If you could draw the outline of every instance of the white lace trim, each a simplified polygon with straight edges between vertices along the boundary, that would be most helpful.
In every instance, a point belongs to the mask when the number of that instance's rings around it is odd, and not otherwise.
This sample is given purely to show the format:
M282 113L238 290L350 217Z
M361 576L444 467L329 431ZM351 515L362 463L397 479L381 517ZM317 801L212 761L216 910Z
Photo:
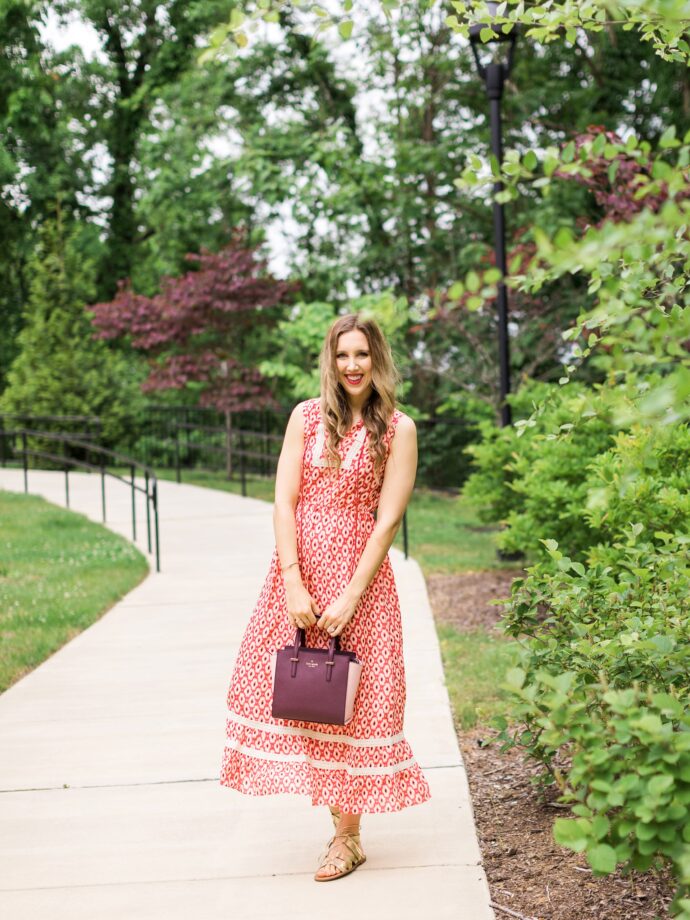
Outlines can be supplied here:
M361 748L390 746L405 740L403 732L384 738L354 738L306 728L269 723L265 723L247 718L230 711L228 716L231 720L247 727L274 734L285 735L296 737L305 736L320 740Z
M286 755L262 751L241 744L233 739L227 739L225 747L229 748L258 759L277 762L284 762L307 763L315 768L332 770L336 769L345 770L348 774L357 776L362 775L391 775L402 771L416 765L416 760L412 758L387 767L364 767L358 768L349 766L346 762L318 760L313 759L304 754Z
M327 461L322 455L325 444L325 426L321 419L317 425L316 436L312 453L311 465L317 467L330 467L332 464ZM345 456L341 462L340 469L351 469L354 459L361 448L367 436L368 432L363 424L353 439Z

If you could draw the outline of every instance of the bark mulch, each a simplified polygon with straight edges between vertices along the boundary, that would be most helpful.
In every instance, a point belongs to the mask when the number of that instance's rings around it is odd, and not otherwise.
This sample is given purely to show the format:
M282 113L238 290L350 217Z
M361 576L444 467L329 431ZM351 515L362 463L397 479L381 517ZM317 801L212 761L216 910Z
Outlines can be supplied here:
M528 761L517 747L500 754L499 745L488 742L498 734L492 727L482 726L457 732L467 772L480 848L497 920L589 920L665 920L676 885L668 871L629 872L628 876L619 871L607 877L594 877L584 855L562 848L552 839L553 818L571 814L568 808L557 802L558 790L550 786L540 793L529 780L540 773L540 767ZM509 596L512 579L524 573L518 569L469 573L458 575L432 575L426 580L434 618L462 630L482 630L501 635L495 627L503 608L487 604L493 598Z

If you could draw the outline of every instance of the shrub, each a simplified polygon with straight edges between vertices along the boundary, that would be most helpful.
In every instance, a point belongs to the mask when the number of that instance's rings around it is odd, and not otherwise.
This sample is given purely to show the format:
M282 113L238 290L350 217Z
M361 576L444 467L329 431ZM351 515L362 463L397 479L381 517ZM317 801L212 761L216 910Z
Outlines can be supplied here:
M562 554L555 541L544 541L556 572L546 571L542 564L530 568L526 578L514 580L502 627L521 644L518 666L508 672L503 686L509 693L512 723L503 718L495 720L503 750L518 744L546 767L538 782L559 785L560 801L573 804L574 819L558 819L554 828L556 841L586 854L593 871L611 873L619 862L644 871L658 858L670 859L680 883L679 896L690 888L690 661L687 654L690 596L689 535L656 532L658 543L642 538L644 526L637 521L627 528L625 541L609 545L610 563L597 562L588 567Z
M612 555L610 543L621 537L632 519L643 525L643 533L648 541L663 541L669 533L690 533L690 429L686 423L659 429L644 428L636 424L631 432L620 432L614 438L614 445L591 461L587 484L587 501L583 513L593 531L606 541L590 547L587 554L589 561L615 562L616 550Z
M507 526L497 537L497 545L506 552L524 552L534 560L544 557L542 539L549 537L566 544L570 555L581 558L598 535L583 513L588 494L588 464L611 446L614 432L609 419L595 415L581 415L586 387L582 384L571 383L566 387L530 381L509 401L519 410L529 409L529 403L545 399L548 392L551 396L547 409L539 415L534 425L521 436L512 426L500 429L484 423L481 443L471 445L465 450L474 457L476 468L465 484L462 495L482 506L482 520L503 523ZM562 434L558 438L553 435L554 430Z

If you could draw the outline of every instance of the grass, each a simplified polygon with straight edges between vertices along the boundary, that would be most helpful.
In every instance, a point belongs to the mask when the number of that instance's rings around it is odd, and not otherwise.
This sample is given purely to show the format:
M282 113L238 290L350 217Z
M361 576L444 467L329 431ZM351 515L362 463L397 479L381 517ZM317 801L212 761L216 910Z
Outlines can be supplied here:
M494 715L506 715L507 693L499 688L507 670L516 664L518 647L514 640L492 636L479 630L461 632L449 624L439 623L437 629L447 687L456 724L459 729L469 729L479 724L487 724Z
M39 497L0 491L0 650L0 692L5 690L92 623L144 578L148 571L148 564L144 556L126 540L81 515L52 505Z
M452 574L498 568L502 567L496 558L496 551L493 537L499 528L482 525L478 518L476 506L460 496L424 489L415 489L407 510L410 554L419 562L425 574L437 573ZM395 545L402 547L402 527L396 536Z

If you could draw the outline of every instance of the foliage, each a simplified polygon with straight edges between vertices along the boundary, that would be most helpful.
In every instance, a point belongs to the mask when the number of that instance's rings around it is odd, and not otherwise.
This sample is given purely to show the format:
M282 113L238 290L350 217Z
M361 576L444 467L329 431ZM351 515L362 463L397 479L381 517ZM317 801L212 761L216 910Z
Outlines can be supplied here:
M642 40L650 42L658 55L666 61L686 63L690 48L685 38L690 16L690 7L686 0L625 0L588 0L584 2L541 0L528 4L521 0L511 0L499 4L494 16L486 0L449 0L458 15L448 17L448 25L463 35L468 37L470 25L479 24L484 26L480 35L481 41L490 41L493 37L492 30L486 24L491 21L505 33L520 24L527 37L545 44L564 39L569 43L576 43L580 29L593 34L617 24L627 31L634 30L638 32Z
M289 399L301 400L311 398L318 394L320 386L318 361L320 349L327 331L336 316L336 309L332 304L320 302L305 303L299 302L291 308L288 316L277 324L277 337L278 346L273 356L259 363L261 373L279 383L283 383L285 387L280 387Z
M380 7L354 8L358 68L348 66L349 42L334 31L310 41L308 7L271 6L278 19L251 35L251 43L231 60L209 60L199 69L194 58L210 24L222 21L229 11L215 0L157 4L155 17L147 4L121 3L106 10L102 0L72 0L52 5L53 13L78 15L92 30L99 46L92 58L75 46L56 52L40 29L43 6L9 2L0 45L0 65L6 91L0 104L4 193L0 219L7 247L0 257L0 314L8 334L2 345L9 361L28 285L27 262L48 201L60 194L65 211L94 229L87 255L100 265L97 300L111 299L118 279L128 275L136 292L155 297L161 277L183 273L185 252L220 248L233 226L245 223L252 243L289 236L289 246L280 245L278 276L301 280L303 302L333 303L339 310L359 295L407 297L409 324L404 351L410 358L406 399L427 416L452 401L461 417L474 411L467 404L479 398L496 413L496 321L492 303L474 313L447 295L455 279L491 270L492 223L489 196L455 187L453 180L488 143L487 102L468 47L445 22L447 7L406 1L387 17ZM584 130L590 121L656 139L660 123L687 130L688 73L662 61L634 30L580 31L576 43L522 40L503 104L506 143L523 154L529 142L542 151L561 142L572 129ZM569 348L560 335L588 296L580 278L566 273L537 292L513 290L511 300L511 361L513 374L553 380ZM544 200L535 189L512 201L507 218L513 252L536 246L526 230L537 221L549 237L577 216L590 217L594 199L573 182L558 184ZM272 339L265 353L279 352L283 341ZM290 382L281 377L281 397Z
M565 387L528 381L508 401L523 415L534 405L548 399L548 406L522 438L515 427L496 428L492 422L481 425L483 439L478 443L469 445L465 451L473 457L475 468L464 486L463 494L481 505L483 520L507 525L497 536L497 547L506 552L523 552L534 558L544 557L542 539L549 537L565 544L573 557L581 558L597 535L583 513L589 492L588 463L611 445L614 429L610 420L603 416L579 417L588 392L584 385L572 382Z
M477 428L472 417L446 418L438 416L432 419L417 419L418 451L417 483L424 482L435 488L459 489L466 480L470 471L470 461L465 455L465 447L477 438Z
M124 0L114 6L107 0L59 0L54 7L63 17L75 13L83 17L101 39L101 55L91 61L80 60L70 84L85 96L80 114L82 123L88 122L87 142L105 144L113 165L99 191L108 199L108 239L99 268L98 287L101 296L114 296L118 280L131 276L136 260L137 245L142 241L136 202L137 187L145 178L136 176L139 145L164 90L177 82L190 66L197 39L224 7L218 0L195 0L182 4L172 0L139 2Z
M489 21L507 35L517 25L522 27L527 37L546 44L565 38L568 43L576 43L580 30L595 34L617 24L627 31L635 29L644 41L649 41L663 60L685 63L690 47L686 40L687 25L690 21L690 9L686 0L630 0L590 0L586 2L541 0L527 4L522 0L507 0L498 4L489 4L488 0L450 0L449 4L457 13L446 17L447 26L467 38L472 25L484 26L480 33L481 42L491 41L494 37ZM248 32L255 31L257 21L279 22L281 8L290 7L306 11L311 17L313 39L336 26L342 40L348 40L352 34L357 12L353 0L343 0L341 7L332 14L313 0L273 0L272 3L243 4L242 8L234 7L226 21L219 24L210 35L209 45L201 52L200 61L212 60L219 55L233 56L250 42ZM394 11L406 7L400 0L381 0L380 8L390 22ZM423 5L429 9L436 5L437 0L431 0Z
M484 501L487 519L509 523L498 542L505 549L537 550L543 537L555 538L571 555L581 559L591 543L616 533L615 520L621 527L633 512L651 520L659 508L649 495L663 495L668 511L653 526L665 530L669 520L687 521L683 492L667 481L674 473L655 450L659 443L649 432L640 431L626 441L629 455L625 479L618 468L624 461L619 451L612 451L594 465L594 481L587 471L588 464L607 447L606 437L637 422L667 424L686 416L690 368L690 312L687 307L686 274L680 269L689 259L687 234L676 226L689 207L685 173L690 151L668 131L656 156L648 145L631 136L624 145L614 133L595 130L570 142L561 152L544 153L544 176L533 181L546 191L558 179L575 180L591 191L607 215L590 223L579 221L576 232L562 230L552 241L536 226L534 256L510 282L530 292L570 271L586 275L594 304L563 337L567 342L582 338L572 346L572 359L559 383L544 390L532 414L515 421L515 431L484 430L484 443L470 448L479 469L467 484L468 494ZM508 160L513 186L534 176L537 166L535 153L529 158ZM603 382L573 390L573 375L587 369L591 369ZM659 472L643 484L634 470L653 463ZM683 434L676 431L677 456L684 457ZM668 151L677 151L675 169L668 161ZM590 442L595 429L602 435ZM610 485L605 489L597 476Z
M524 158L512 157L510 175L503 174L514 194L521 181L531 182L547 194L551 184L563 173L594 185L600 193L601 172L596 163L601 155L608 161L607 181L614 187L622 163L624 175L629 175L628 162L635 160L634 180L626 188L627 197L643 206L624 209L619 203L611 219L588 225L579 234L565 227L551 240L535 226L536 255L528 274L516 274L509 282L522 290L535 291L567 274L580 273L588 278L588 292L597 296L592 308L582 312L574 326L563 334L571 345L572 363L566 365L562 383L589 361L607 384L592 391L589 409L595 411L604 404L612 413L614 424L622 427L636 420L653 424L669 424L690 416L690 317L687 267L690 263L688 164L690 160L690 131L682 143L669 128L654 151L649 143L630 134L625 143L604 133L567 144L562 151L548 150L543 154L543 175L537 177L538 161L536 153ZM521 429L535 424L534 416L517 424Z
M305 298L342 304L346 282L368 291L387 287L409 299L412 322L409 350L414 356L410 402L432 414L447 398L480 396L497 413L497 327L493 302L473 314L448 289L466 272L491 271L492 225L488 197L453 185L453 179L488 142L487 102L466 42L458 41L439 6L412 2L382 7L395 10L388 19L376 9L341 11L357 17L358 80L355 86L349 72L334 65L348 49L332 31L329 41L321 41L322 26L331 20L320 8L310 19L310 4L242 5L212 34L205 61L220 59L243 74L260 72L267 77L254 91L251 120L241 111L245 150L240 159L241 174L274 212L288 208L300 226L299 259L295 259L305 286ZM552 147L576 126L584 130L593 116L608 126L634 126L654 138L660 117L684 127L688 121L679 104L686 75L665 66L634 33L605 31L581 35L573 47L522 40L504 100L504 124L507 143L522 151L528 135L539 148ZM566 275L537 292L513 290L511 303L511 363L514 374L554 380L570 348L560 335L589 297L581 279ZM542 203L534 193L512 199L508 217L515 255L535 246L526 230L537 220L548 234L592 208L591 199L572 181ZM229 61L225 55L237 34L266 12L271 30L258 29ZM273 35L281 36L293 55L289 61L277 53ZM358 100L383 99L383 105L368 104L365 118Z
M690 799L687 640L688 614L688 430L690 382L688 183L690 132L681 138L671 124L654 145L632 133L625 138L598 128L555 148L508 151L501 170L496 162L469 164L458 184L476 192L488 181L503 183L502 200L537 194L545 203L565 178L580 184L604 213L576 221L566 219L552 234L536 225L532 233L534 255L528 266L517 266L508 282L514 290L533 294L574 275L587 285L587 299L574 325L562 335L571 346L561 378L529 416L516 420L516 453L507 466L531 476L531 464L552 472L549 480L532 479L533 493L549 495L568 442L581 440L594 419L605 423L615 437L608 447L581 458L579 511L591 532L557 534L558 521L539 536L550 559L529 568L506 603L505 629L524 646L519 668L509 671L505 685L513 695L508 718L497 720L504 745L520 744L547 768L542 782L556 782L577 818L556 821L557 842L586 854L595 873L610 873L619 865L643 869L669 859L680 882L672 913L690 917L690 827L687 806ZM670 3L664 12L643 3L609 5L642 30L662 57L687 62L689 49L680 35L686 24L672 21L682 5ZM548 5L536 3L529 10L543 19L542 39L554 38L569 19L603 13L604 3ZM557 412L576 378L585 381L590 381L564 425ZM542 456L534 460L534 437L542 440ZM525 536L532 519L524 515Z
M57 220L43 224L40 246L32 258L32 284L24 318L25 324L18 338L19 352L8 371L8 385L0 400L0 412L25 414L99 416L103 419L102 436L105 445L126 442L129 415L141 405L138 385L142 377L138 364L115 353L103 342L94 340L90 321L85 305L93 294L95 266L84 259L84 228L67 230L58 211Z
M623 539L613 544L616 559L586 567L562 554L556 541L544 541L557 567L553 575L536 566L514 582L503 628L522 645L518 667L509 671L503 686L511 695L510 709L520 725L510 728L505 717L496 720L504 746L519 744L549 769L542 782L558 784L562 801L574 804L575 819L559 819L555 828L557 841L576 850L585 850L594 872L612 872L619 862L644 870L660 855L673 861L683 891L690 885L690 715L687 692L690 679L687 650L690 584L687 550L690 535L665 534L661 546L646 538L643 525L637 522L627 528Z
M199 404L230 412L267 405L273 402L266 380L256 368L252 358L259 354L264 341L260 330L270 327L277 320L276 309L294 288L294 284L279 281L264 273L265 263L255 258L255 249L244 247L243 233L237 232L230 243L218 253L187 254L188 261L199 263L199 268L178 278L167 277L163 280L161 292L152 298L137 294L127 285L122 285L114 301L93 306L94 324L101 338L130 337L131 345L150 355L150 373L143 386L146 391L180 389L194 385L199 392Z
M690 533L690 428L684 423L657 429L635 425L631 431L616 433L612 447L597 456L589 465L586 506L582 512L600 542L589 547L587 555L591 563L615 564L615 542L621 538L632 520L642 524L645 539L661 545L673 534Z

